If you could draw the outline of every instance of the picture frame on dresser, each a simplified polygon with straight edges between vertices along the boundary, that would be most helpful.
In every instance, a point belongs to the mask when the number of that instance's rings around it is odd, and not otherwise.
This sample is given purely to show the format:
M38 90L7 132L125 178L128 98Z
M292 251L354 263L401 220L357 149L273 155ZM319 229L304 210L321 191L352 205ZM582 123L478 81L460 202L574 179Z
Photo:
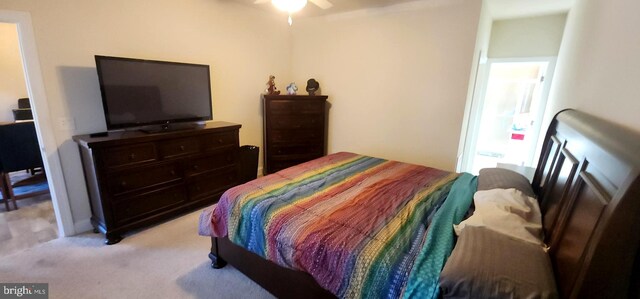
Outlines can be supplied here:
M73 139L79 146L92 214L91 220L95 232L105 233L106 239L105 244L111 245L120 242L123 234L134 229L151 225L217 202L223 192L240 183L239 140L240 124L216 121L207 123L202 128L154 133L146 133L136 130L111 132L106 136L92 138L90 134L74 136Z
M263 95L264 119L264 162L263 174L267 175L289 167L315 159L326 155L327 147L328 110L330 106L327 100L329 96L323 95Z

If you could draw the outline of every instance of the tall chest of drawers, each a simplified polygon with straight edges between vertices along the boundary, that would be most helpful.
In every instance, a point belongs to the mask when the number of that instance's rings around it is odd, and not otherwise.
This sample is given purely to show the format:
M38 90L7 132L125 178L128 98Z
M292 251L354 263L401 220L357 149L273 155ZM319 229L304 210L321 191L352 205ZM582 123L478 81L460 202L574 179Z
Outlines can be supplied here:
M105 137L92 138L88 134L72 137L79 145L92 211L92 224L96 230L106 234L106 244L113 244L120 241L122 233L137 228L155 223L215 202L225 190L239 183L238 174L239 169L238 158L239 141L238 136L240 125L223 122L210 122L203 128L180 131L149 134L137 131L114 132Z
M278 95L264 95L264 173L268 174L276 172L282 169L308 161L325 155L326 151L327 121L327 96Z

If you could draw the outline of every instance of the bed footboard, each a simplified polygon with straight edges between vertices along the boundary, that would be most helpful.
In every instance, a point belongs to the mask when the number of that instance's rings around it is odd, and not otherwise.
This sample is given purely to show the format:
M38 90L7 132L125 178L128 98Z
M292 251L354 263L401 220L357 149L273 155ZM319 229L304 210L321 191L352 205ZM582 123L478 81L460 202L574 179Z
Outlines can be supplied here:
M212 241L211 252L208 257L212 260L212 267L217 269L223 267L228 263L249 278L278 298L336 298L333 294L319 286L315 280L308 274L303 272L282 267L234 244L226 238L221 238L211 237Z

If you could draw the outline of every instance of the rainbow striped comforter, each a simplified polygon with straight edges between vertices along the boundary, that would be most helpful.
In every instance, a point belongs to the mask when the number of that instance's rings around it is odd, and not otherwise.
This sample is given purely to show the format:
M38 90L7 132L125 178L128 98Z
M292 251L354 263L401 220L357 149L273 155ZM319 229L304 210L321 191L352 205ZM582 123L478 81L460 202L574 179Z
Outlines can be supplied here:
M453 247L453 235L452 224L459 223L469 207L475 187L475 177L467 174L462 175L426 167L342 152L302 164L230 189L225 193L217 204L203 212L200 219L200 235L221 237L228 236L231 241L282 266L307 272L323 287L340 298L424 298L437 296L439 274Z

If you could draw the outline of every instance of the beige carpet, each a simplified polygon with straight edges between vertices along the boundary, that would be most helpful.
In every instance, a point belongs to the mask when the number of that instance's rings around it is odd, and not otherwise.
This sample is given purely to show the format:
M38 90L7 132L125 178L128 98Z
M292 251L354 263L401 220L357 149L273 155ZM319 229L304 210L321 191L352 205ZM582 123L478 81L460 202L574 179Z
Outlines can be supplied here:
M272 298L274 297L230 266L218 270L210 268L210 262L207 257L211 239L197 235L198 211L190 214L127 236L119 244L108 246L103 244L104 238L102 234L89 233L67 238L57 239L0 259L0 282L49 283L50 298Z
M19 209L5 212L4 209L0 210L0 258L26 249L57 238L58 230L51 199L49 194L46 194L18 201ZM3 209L5 204L0 204Z

